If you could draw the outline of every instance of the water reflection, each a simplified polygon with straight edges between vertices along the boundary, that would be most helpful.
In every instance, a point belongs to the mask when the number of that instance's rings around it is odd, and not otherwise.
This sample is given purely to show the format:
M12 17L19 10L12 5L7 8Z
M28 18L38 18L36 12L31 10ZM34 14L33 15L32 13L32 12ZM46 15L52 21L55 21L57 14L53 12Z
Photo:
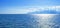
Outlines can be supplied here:
M36 22L40 22L39 23L37 28L60 28L59 24L60 25L59 21L60 21L59 17L60 19L60 16L56 14L31 14L38 19L35 19L38 21Z

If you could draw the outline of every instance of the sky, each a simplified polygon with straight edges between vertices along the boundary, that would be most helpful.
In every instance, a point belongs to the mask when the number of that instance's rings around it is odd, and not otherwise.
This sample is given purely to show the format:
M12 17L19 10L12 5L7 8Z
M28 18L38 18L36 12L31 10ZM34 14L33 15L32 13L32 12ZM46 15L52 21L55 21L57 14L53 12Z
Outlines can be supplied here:
M60 6L60 0L0 0L0 14L26 14L34 11L39 9L40 7L44 7L43 8L47 6L49 7L50 6Z

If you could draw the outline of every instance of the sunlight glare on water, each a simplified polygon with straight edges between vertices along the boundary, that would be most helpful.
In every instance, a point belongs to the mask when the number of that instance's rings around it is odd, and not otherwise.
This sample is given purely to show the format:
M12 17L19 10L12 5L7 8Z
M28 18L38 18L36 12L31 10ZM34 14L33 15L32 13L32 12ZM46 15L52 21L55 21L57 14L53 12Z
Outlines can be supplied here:
M54 19L55 14L33 14L33 16L37 17L37 22L39 22L38 26L40 26L40 28L52 28L52 27L55 23L54 24L52 20Z

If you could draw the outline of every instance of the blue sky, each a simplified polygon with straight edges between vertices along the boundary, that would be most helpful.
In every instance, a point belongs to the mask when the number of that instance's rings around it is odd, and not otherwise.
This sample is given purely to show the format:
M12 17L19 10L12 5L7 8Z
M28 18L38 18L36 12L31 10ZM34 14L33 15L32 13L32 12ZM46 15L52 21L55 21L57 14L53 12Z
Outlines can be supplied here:
M28 11L32 8L38 8L39 5L39 7L44 6L42 7L47 6L59 6L60 4L60 0L0 0L0 14L24 14L28 12L30 12Z

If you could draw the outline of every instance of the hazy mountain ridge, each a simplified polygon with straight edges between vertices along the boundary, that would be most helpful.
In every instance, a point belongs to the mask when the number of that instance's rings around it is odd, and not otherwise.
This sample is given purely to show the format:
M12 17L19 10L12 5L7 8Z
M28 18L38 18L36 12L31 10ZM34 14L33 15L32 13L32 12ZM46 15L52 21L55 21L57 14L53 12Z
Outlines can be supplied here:
M60 14L60 11L58 10L59 11L55 10L49 9L51 10L40 10L33 12L28 13L31 14Z

